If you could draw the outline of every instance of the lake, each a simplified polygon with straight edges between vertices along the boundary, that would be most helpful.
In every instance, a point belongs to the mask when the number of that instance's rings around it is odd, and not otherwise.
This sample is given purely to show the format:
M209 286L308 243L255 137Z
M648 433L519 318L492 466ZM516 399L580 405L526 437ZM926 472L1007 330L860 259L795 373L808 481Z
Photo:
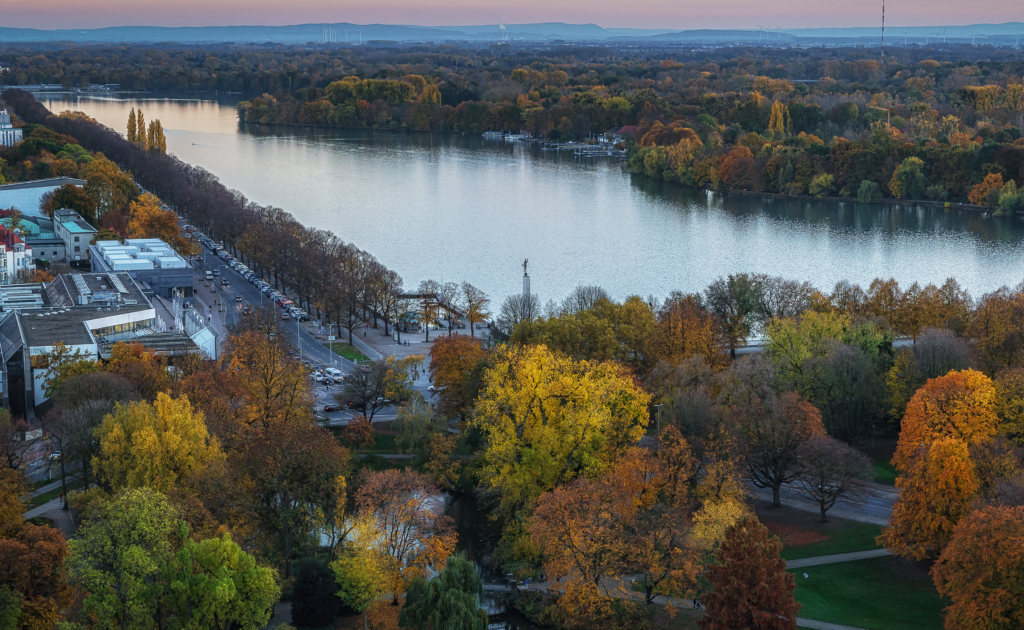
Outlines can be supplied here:
M866 286L875 277L894 277L901 283L941 283L953 276L975 296L1023 281L1024 220L990 216L966 211L762 198L715 194L630 175L618 161L604 158L580 165L570 154L541 150L538 146L459 135L358 131L239 125L232 107L238 99L202 100L167 98L79 98L39 95L53 112L75 108L124 133L130 108L142 108L148 121L159 118L166 132L168 151L188 162L202 166L258 204L281 206L306 225L327 229L372 254L403 277L409 289L424 279L470 282L487 292L495 303L521 290L522 261L528 258L532 289L543 300L560 300L579 284L599 284L619 300L633 294L663 298L671 291L697 292L722 275L740 272L762 272L810 282L826 291L843 278Z

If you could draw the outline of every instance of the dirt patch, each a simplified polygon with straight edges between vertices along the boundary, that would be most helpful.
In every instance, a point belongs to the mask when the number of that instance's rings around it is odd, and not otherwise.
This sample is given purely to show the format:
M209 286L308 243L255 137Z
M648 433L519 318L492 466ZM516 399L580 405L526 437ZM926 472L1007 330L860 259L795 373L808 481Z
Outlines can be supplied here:
M763 520L763 524L768 528L770 532L778 536L786 547L797 547L829 540L829 536L817 531L813 531L805 527L768 520Z

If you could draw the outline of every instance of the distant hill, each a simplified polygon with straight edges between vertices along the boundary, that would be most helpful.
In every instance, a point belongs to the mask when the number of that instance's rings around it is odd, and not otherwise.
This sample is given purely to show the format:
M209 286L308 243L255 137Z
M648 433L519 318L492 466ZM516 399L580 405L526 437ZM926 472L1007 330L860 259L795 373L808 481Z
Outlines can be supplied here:
M94 43L106 42L247 43L299 44L322 41L325 25L333 29L335 42L354 44L381 41L409 43L416 42L471 41L480 42L500 40L546 42L559 39L574 42L599 42L620 43L624 41L676 42L800 43L804 45L879 41L881 33L878 27L824 28L751 30L699 29L693 30L606 28L594 24L547 23L505 24L503 31L498 24L463 26L433 26L337 23L266 26L157 27L149 26L129 26L92 29L70 29L48 30L0 27L0 42L35 42L56 41ZM1024 33L1024 24L1016 22L1001 24L979 24L963 26L905 27L886 29L886 41L916 43L938 39L949 42L964 42L1013 44L1017 33Z

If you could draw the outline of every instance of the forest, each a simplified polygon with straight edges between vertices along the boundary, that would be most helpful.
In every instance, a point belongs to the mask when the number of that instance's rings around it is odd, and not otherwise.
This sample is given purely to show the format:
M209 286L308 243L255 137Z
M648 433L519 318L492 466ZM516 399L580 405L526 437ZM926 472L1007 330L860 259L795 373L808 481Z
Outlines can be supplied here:
M884 58L871 49L806 49L728 48L705 51L652 50L636 51L597 47L560 47L498 51L442 45L401 49L248 47L176 48L72 47L64 50L17 48L0 49L0 61L9 67L0 79L8 84L61 83L68 87L109 83L132 89L184 92L238 92L248 97L238 105L240 122L259 124L291 124L476 133L491 130L522 131L552 141L585 140L625 127L632 172L689 185L800 196L837 197L868 203L886 199L968 202L1004 214L1024 210L1024 197L1017 193L1024 166L1024 64L1015 50L967 46L891 48Z
M56 404L44 422L67 463L80 469L82 489L69 493L78 528L71 539L44 523L24 522L23 443L3 438L0 555L0 591L10 628L195 627L263 628L278 600L291 601L296 626L324 627L342 611L381 628L433 628L440 610L466 628L488 627L478 607L481 573L456 550L459 536L437 498L446 493L475 495L502 531L488 570L552 584L552 590L529 592L525 607L538 622L560 628L659 627L657 596L668 594L704 602L701 628L758 627L765 610L795 628L795 581L781 557L782 543L755 516L755 494L763 490L778 507L791 487L828 517L836 501L860 492L882 470L891 470L901 494L877 543L927 568L946 606L945 628L970 630L995 617L1013 620L1023 615L1018 544L1024 527L1024 285L972 297L951 278L940 285L899 286L893 279L825 287L755 273L724 276L701 292L613 301L600 287L581 287L560 301L513 295L497 305L468 284L425 282L417 290L445 300L412 302L399 276L338 236L302 225L282 209L259 206L136 135L133 141L79 114L52 115L27 93L9 89L3 98L25 124L35 145L9 172L26 176L46 153L82 168L106 159L161 201L346 334L366 323L383 334L409 311L429 325L442 319L443 303L474 314L470 323L493 322L492 342L448 331L423 359L439 396L434 410L409 387L417 359L379 361L346 383L338 402L370 408L382 400L397 407L393 443L414 458L399 465L361 454L383 436L359 417L338 433L317 425L311 411L311 381L282 334L275 334L276 311L256 311L235 327L221 360L190 357L173 366L144 347L123 344L102 364L56 347L47 388ZM340 90L404 97L412 88L347 83ZM138 188L107 210L131 218ZM883 460L865 454L876 436L893 441ZM25 429L21 420L4 416L0 426L8 436Z

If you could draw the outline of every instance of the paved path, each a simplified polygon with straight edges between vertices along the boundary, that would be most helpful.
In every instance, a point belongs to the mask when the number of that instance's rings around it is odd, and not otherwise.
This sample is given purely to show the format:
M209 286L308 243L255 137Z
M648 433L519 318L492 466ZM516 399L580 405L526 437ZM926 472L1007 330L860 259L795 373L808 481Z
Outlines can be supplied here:
M891 551L887 549L875 549L864 551L847 553L801 559L791 561L787 561L787 568L790 569L839 563L881 557L893 555Z
M895 488L872 484L868 492L856 497L845 497L826 513L831 516L855 521L887 526L892 509L898 495ZM784 486L781 490L781 501L784 506L820 515L820 510L817 504L803 499L793 490ZM760 489L748 484L747 489L751 497L772 502L772 489Z

